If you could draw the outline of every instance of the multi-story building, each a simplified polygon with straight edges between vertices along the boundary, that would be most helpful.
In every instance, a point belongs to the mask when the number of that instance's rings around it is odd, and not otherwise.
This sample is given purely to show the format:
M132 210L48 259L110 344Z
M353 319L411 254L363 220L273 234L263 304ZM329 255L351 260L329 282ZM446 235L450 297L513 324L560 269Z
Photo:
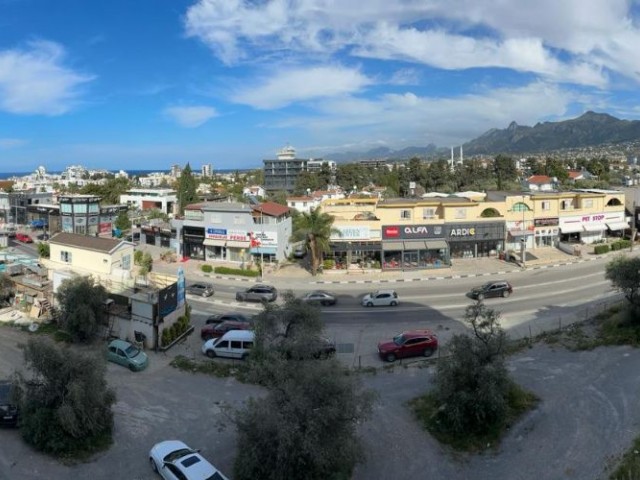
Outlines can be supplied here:
M291 218L288 208L271 202L254 205L235 203L221 203L213 202L191 205L186 208L184 218L172 220L172 227L177 231L178 247L178 254L185 257L202 260L239 263L244 264L259 258L265 261L280 261L286 258L290 249L288 240L292 232Z
M0 192L0 223L5 223L21 225L26 225L33 219L29 214L28 209L32 206L36 206L42 204L48 204L53 202L53 196L52 192L40 192L33 190L24 190L12 192Z
M175 190L162 188L134 188L119 196L120 203L139 210L151 210L156 209L166 214L173 214L177 204L177 195Z
M213 175L213 167L211 163L207 164L203 164L201 167L201 175L203 178L212 177Z
M279 191L293 192L298 177L302 172L311 171L320 171L323 164L327 164L334 174L331 179L331 183L335 183L335 172L336 166L335 162L321 159L304 159L296 158L296 153L294 147L288 146L279 151L276 159L265 159L263 168L264 174L264 187L267 193L271 193Z

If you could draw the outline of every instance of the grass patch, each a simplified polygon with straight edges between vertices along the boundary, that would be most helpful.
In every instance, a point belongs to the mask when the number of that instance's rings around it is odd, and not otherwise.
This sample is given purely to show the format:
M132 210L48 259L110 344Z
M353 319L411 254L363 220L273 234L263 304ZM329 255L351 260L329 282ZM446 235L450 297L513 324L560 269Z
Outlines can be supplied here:
M247 367L243 364L239 364L221 363L214 360L194 360L178 354L170 363L172 367L191 373L201 373L222 378L234 377L242 381L246 374Z
M493 425L484 432L456 433L444 430L438 419L439 406L433 393L429 393L411 400L409 404L421 425L441 443L451 446L455 450L466 452L479 452L499 445L501 439L511 426L515 424L521 416L536 406L539 400L534 394L525 390L512 381L507 394L507 413L502 421Z
M640 478L640 436L634 440L633 444L631 447L623 456L619 464L609 477L609 480L632 480Z

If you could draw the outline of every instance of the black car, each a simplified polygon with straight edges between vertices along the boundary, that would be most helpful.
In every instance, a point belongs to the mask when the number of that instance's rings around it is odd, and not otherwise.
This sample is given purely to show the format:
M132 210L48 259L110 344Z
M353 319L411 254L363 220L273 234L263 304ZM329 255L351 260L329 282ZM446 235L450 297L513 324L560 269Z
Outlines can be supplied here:
M508 297L513 291L512 285L505 281L491 281L493 282L488 282L481 286L473 289L466 295L475 300L482 300L486 298L497 297Z
M212 324L218 324L224 321L230 321L250 323L252 322L251 318L241 313L235 312L231 312L227 313L210 315L205 322L207 325Z
M236 300L239 301L270 302L277 300L277 290L275 287L267 285L258 284L249 288L242 292L236 292Z
M321 290L318 290L307 293L301 299L303 302L315 305L321 305L323 306L334 305L338 302L336 296L326 291Z
M12 403L12 383L7 380L0 380L0 424L12 426L16 426L18 421L18 407Z
M208 297L214 295L214 290L212 285L207 283L196 283L187 287L186 292L190 294L203 296L204 297Z
M297 344L295 347L282 345L280 348L285 358L290 359L303 360L312 358L315 359L325 359L333 356L336 352L336 344L329 339L322 337L318 339L311 341L307 344Z

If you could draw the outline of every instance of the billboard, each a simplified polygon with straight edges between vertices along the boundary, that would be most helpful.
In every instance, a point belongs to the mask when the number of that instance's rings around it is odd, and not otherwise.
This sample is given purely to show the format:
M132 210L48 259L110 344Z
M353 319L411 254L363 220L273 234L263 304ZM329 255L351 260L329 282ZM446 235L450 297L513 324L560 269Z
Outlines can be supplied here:
M178 303L178 286L177 282L164 288L159 291L158 301L158 305L159 313L160 317L164 317L176 310Z

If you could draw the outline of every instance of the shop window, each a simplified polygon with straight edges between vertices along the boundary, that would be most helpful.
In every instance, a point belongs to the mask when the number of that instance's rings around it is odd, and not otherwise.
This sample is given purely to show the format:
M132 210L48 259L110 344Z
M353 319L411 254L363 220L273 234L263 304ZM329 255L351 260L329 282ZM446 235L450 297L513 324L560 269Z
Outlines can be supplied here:
M551 202L549 201L542 201L541 204L541 210L545 211L549 211L551 208Z
M436 209L434 208L423 208L423 219L432 219L436 217Z
M466 218L466 209L464 208L456 208L454 214L454 218L458 219L462 219Z
M400 214L400 218L406 220L410 220L411 218L411 210L401 210Z
M72 253L68 251L61 251L61 259L60 257L61 262L66 263L71 263L72 261Z

